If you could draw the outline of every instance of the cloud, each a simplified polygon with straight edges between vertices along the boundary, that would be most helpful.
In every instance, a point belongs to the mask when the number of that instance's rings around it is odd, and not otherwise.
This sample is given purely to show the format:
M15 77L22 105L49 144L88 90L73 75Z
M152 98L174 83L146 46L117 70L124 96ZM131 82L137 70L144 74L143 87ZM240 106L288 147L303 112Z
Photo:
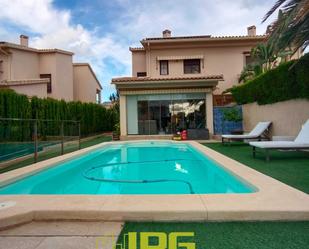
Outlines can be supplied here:
M120 69L118 73L130 74L130 55L127 46L117 43L117 38L110 34L99 35L95 30L90 30L86 29L80 24L73 24L70 10L59 10L54 7L51 0L42 0L38 1L34 0L21 1L15 0L0 0L0 6L7 11L0 11L0 20L3 20L32 34L30 38L30 46L41 48L59 48L75 52L74 61L83 61L91 63L101 82L104 86L104 89L108 95L113 89L109 83L112 74L107 66L107 61L120 65ZM11 41L12 37L5 26L0 24L0 34L4 37Z
M273 3L267 0L214 0L210 1L200 0L158 0L154 1L132 0L98 1L88 1L85 11L73 9L69 6L58 8L52 0L0 0L0 32L1 40L4 38L11 41L21 32L25 32L30 35L30 46L42 48L60 48L75 52L74 61L83 61L91 63L103 86L103 92L105 100L114 89L109 83L112 77L118 75L129 75L131 71L131 55L127 48L131 45L139 46L139 40L145 37L160 36L162 30L167 28L172 30L172 35L196 35L200 34L223 35L235 35L246 34L246 27L253 24L257 25L258 33L263 34L266 28L266 24L260 24L262 18ZM97 19L91 18L91 10L95 10ZM82 15L89 15L89 18L78 18ZM85 2L79 4L79 7L84 6ZM102 24L100 16L105 18Z

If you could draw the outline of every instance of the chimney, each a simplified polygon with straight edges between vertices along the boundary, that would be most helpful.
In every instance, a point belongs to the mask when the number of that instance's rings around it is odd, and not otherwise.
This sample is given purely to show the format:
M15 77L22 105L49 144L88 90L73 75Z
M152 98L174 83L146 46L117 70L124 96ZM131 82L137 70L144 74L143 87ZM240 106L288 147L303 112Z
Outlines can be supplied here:
M165 30L162 32L163 36L163 38L167 38L171 37L171 31L166 29L167 30Z
M24 35L20 35L20 45L23 46L28 47L28 40L29 40L28 36Z
M250 36L256 36L256 27L254 24L253 26L249 26L247 29L247 35Z

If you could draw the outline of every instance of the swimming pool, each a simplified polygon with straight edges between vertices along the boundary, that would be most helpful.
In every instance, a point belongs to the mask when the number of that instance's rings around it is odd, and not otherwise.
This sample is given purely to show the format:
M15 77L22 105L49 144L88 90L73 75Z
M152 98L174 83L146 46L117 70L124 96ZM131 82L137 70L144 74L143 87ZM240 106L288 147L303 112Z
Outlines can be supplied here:
M85 194L100 195L123 194L199 194L222 193L250 193L255 192L254 188L241 179L237 177L207 157L189 144L162 141L149 141L145 142L132 142L112 144L98 148L85 154L57 164L53 167L42 171L0 188L0 194L55 194L59 195L72 194Z

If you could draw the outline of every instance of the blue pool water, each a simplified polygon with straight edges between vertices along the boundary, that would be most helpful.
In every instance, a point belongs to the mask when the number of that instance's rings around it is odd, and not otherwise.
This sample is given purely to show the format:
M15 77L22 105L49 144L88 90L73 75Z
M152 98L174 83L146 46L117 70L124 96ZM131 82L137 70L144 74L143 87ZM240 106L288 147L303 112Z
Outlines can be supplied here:
M116 145L109 145L92 151L86 154L62 163L31 176L22 179L9 185L0 188L0 194L93 194L97 195L102 194L185 194L218 193L250 193L255 191L251 187L224 169L195 149L189 145L180 143L164 142L142 142L140 143L128 143Z

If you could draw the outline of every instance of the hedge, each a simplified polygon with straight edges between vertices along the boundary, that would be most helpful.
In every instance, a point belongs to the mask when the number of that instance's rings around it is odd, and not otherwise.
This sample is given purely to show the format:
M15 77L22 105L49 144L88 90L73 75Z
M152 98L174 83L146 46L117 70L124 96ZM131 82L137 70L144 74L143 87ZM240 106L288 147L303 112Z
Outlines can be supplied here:
M282 64L275 68L239 86L236 86L231 89L231 93L238 104L243 104L256 102L260 105L269 104L287 100L300 98L305 99L309 99L309 53L300 58L298 62L292 61Z
M12 90L8 89L0 89L0 118L19 118L30 119L51 120L55 120L55 122L39 122L38 129L38 133L43 136L59 136L60 132L60 120L73 120L81 122L81 135L84 136L113 130L114 125L119 121L117 108L107 109L101 105L92 103L70 102L61 101L49 98L43 99L35 97L31 99L24 95L18 94ZM33 126L29 122L7 121L0 121L0 140L11 140L22 141L31 139ZM75 123L65 123L65 135L77 135L79 131Z

